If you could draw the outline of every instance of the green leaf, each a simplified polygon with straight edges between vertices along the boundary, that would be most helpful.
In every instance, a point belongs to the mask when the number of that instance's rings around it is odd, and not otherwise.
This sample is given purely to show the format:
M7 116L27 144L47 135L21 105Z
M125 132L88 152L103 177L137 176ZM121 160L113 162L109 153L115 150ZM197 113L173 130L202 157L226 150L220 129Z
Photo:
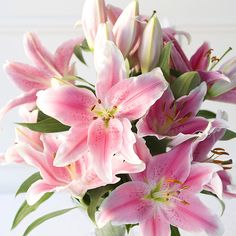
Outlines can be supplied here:
M53 118L49 117L49 118L42 120L36 123L16 123L19 125L29 128L29 129L38 132L47 133L60 132L67 131L71 128L70 127L63 124L57 120Z
M104 186L94 189L90 190L89 189L88 193L90 197L90 203L87 209L87 213L90 219L95 223L95 213L100 205L102 200L103 200L102 197L111 190L114 189L114 185L110 185L112 184Z
M207 195L215 197L217 199L218 199L219 202L222 208L221 217L223 215L226 207L224 202L222 201L224 200L222 200L215 194L211 192L206 190L202 190L201 193Z
M39 122L49 118L51 118L51 117L45 114L41 111L39 109L38 113L37 122Z
M170 60L172 44L173 43L169 42L163 47L160 57L159 62L159 66L162 70L163 73L166 78L169 78L170 72Z
M201 80L198 73L196 72L186 72L179 77L171 84L171 88L174 95L176 99L177 99L185 95L188 95L190 92L192 90L201 84Z
M211 119L216 118L216 114L214 112L207 110L200 110L197 115L198 116L199 116L203 117L207 119Z
M126 229L128 235L129 234L131 229L136 226L140 224L127 224L125 225Z
M227 129L224 135L220 140L226 141L229 140L236 138L236 132L232 131L228 129Z
M36 182L36 181L41 179L41 176L39 172L35 173L26 179L21 185L17 191L15 196L19 195L19 194L27 192L30 186L35 182Z
M32 212L36 210L40 205L51 197L53 193L45 193L40 199L40 200L30 207L25 200L23 203L16 214L16 215L13 221L12 228L13 229L28 215Z
M56 211L45 215L39 218L29 225L25 231L23 235L24 236L30 235L29 234L30 232L38 226L44 222L48 220L64 214L76 208L77 207L72 207L74 208L69 208L61 210Z
M171 225L170 228L171 226L171 236L180 236L180 235L179 231L177 227Z
M147 147L148 147L150 151L153 156L159 154L164 153L166 152L166 148L169 141L166 139L158 140L156 137L152 136L147 136L143 139L145 139Z
M87 40L85 39L80 46L82 50L87 52L91 52L91 50L88 45Z
M87 65L83 56L82 50L80 45L76 45L74 49L74 53L79 60L85 65Z
M104 226L104 227L100 229L96 229L95 232L96 236L125 236L126 231L124 226L114 226L110 223L108 223L108 224Z

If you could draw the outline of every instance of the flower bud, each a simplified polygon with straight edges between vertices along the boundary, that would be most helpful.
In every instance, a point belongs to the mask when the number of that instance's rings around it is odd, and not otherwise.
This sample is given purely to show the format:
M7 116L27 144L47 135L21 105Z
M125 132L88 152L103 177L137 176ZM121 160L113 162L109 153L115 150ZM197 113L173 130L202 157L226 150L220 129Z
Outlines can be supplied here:
M125 58L134 45L136 37L137 31L137 21L136 19L139 13L139 8L138 1L134 0L126 7L117 20L113 28L114 37L115 37L116 44L121 51Z
M92 51L94 48L94 43L99 25L101 23L105 23L106 21L106 15L105 4L104 0L86 0L83 7L82 16L82 24L86 39L89 46Z
M146 26L144 30L140 45L138 54L141 67L142 73L148 72L150 71L157 66L163 46L163 41L162 30L159 22L156 16L156 14L154 14L149 21Z

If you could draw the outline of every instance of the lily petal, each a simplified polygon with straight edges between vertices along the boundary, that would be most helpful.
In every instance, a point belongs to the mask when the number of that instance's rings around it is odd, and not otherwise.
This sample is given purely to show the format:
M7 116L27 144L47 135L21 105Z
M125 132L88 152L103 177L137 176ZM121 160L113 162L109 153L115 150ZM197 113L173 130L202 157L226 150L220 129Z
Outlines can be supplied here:
M123 132L123 142L121 150L121 154L125 157L125 159L128 163L135 164L141 164L142 162L137 155L134 150L134 145L136 142L136 138L134 134L131 129L132 127L132 126L129 120L124 118L123 120L122 118Z
M95 51L95 65L97 73L96 93L98 98L104 101L104 98L109 90L116 84L121 81L125 79L126 79L126 68L123 56L119 50L112 41L108 41L101 47L103 48L96 48ZM96 52L97 49L99 53Z
M96 99L93 93L87 89L77 88L73 86L64 86L57 88L51 88L44 91L37 92L37 105L44 113L57 119L63 123L69 125L75 125L79 124L88 125L93 119L93 115L91 111L92 107L96 104Z
M143 116L149 108L159 98L160 98L168 86L168 84L165 79L159 67L148 73L144 74L137 77L121 81L111 88L106 97L107 104L111 106L117 106L118 110L117 116L128 118L130 120L134 120L139 118Z
M123 127L121 123L118 119L111 119L107 125L102 119L97 119L91 123L88 133L88 146L92 156L94 169L98 176L103 180L108 182L112 182L112 161L113 155L117 153L121 150L122 142L122 137Z
M208 43L206 42L204 42L194 54L191 58L190 61L192 68L197 71L197 70L201 70L206 71L209 65L210 59L210 47Z
M12 109L19 106L24 104L31 103L35 102L37 98L36 96L37 90L33 89L28 92L26 92L15 98L11 100L2 108L1 107L0 114L0 121L4 116L4 115Z
M148 163L147 168L147 178L149 182L152 186L154 186L164 177L167 179L174 179L183 182L186 180L190 172L191 155L192 149L192 141L187 141L177 146L170 151L166 153L158 155L152 158L152 160Z
M160 210L154 215L154 216L140 223L140 225L142 233L143 236L164 236L170 235L170 225L162 214Z
M72 55L73 55L75 46L81 44L84 39L84 37L80 37L78 38L72 39L64 43L59 47L57 49L55 53L54 58L55 66L59 72L63 75L68 75L70 71L70 66L69 66Z
M17 62L7 62L4 66L4 70L5 70L12 80L18 87L24 91L29 91L33 89L40 90L46 89L49 85L50 83L45 73L32 66L25 64Z
M61 74L57 71L55 67L53 55L48 51L47 51L41 43L37 35L33 33L26 33L24 39L24 44L26 53L34 62L37 66L39 68L42 70L50 77L58 76L61 77Z
M70 129L63 143L60 145L55 158L54 163L55 166L65 166L70 164L80 159L84 153L88 148L87 143L87 127L79 126L75 126Z
M47 184L44 180L39 180L37 181L31 185L31 186L28 190L26 196L27 203L30 205L34 205L44 194L50 192L54 192L57 188L57 186Z
M141 221L148 219L152 216L154 204L152 201L146 200L143 197L150 192L149 186L142 182L137 181L133 182L129 182L121 185L112 192L109 197L102 204L100 208L100 214L99 212L97 223L100 228L110 221L121 224L134 224Z
M201 106L207 91L207 87L205 81L198 86L198 87L191 91L189 95L181 97L176 101L177 109L181 111L179 115L179 117L184 117L188 115L191 116L195 116L199 110Z
M191 195L184 194L182 198L190 204L186 205L176 201L175 206L165 210L165 214L167 218L171 224L189 232L196 232L205 231L208 235L215 236L223 236L223 227L218 217L210 213L208 208L195 196Z
M191 168L189 176L185 182L184 185L188 186L189 187L188 190L196 193L201 192L199 191L203 190L203 186L207 184L212 180L214 173L215 173L223 168L215 164L207 163L196 163L191 166Z

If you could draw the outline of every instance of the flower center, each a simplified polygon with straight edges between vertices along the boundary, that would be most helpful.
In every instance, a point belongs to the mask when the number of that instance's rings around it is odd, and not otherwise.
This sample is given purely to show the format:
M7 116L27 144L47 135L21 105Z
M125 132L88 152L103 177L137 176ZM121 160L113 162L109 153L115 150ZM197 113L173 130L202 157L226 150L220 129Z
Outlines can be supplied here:
M151 191L148 195L145 196L146 199L152 200L159 203L163 203L167 204L174 200L178 201L185 205L189 205L189 203L180 196L180 193L185 190L189 188L189 186L182 185L184 184L178 180L174 179L169 179L165 180L161 179L157 184Z
M229 153L224 150L226 149L222 148L213 148L215 149L211 150L212 155L207 159L203 162L208 162L220 165L223 169L227 170L228 169L232 169L232 165L233 163L232 159L220 160L218 159L221 158L222 158L226 156L229 156Z
M180 125L185 123L191 118L193 114L190 112L183 116L180 116L181 111L178 108L177 110L176 101L173 101L168 107L165 101L162 105L162 112L164 115L164 120L162 125L158 124L157 122L156 126L155 124L157 133L166 134L172 126L174 124L180 124Z
M118 110L118 107L117 106L113 106L111 109L107 109L101 104L101 100L99 98L97 104L92 107L91 110L92 111L94 115L93 119L102 118L107 126L109 122L109 121L111 118L115 118L115 116Z

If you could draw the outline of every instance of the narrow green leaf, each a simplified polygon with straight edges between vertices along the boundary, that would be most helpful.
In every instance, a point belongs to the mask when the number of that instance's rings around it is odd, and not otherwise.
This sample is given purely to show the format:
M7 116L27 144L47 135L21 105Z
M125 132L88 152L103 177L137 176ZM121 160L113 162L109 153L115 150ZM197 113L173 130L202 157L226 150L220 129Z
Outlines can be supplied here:
M30 186L35 182L40 179L41 179L41 176L39 172L38 172L36 173L35 173L26 179L21 185L17 191L15 196L19 195L19 194L27 192Z
M114 226L110 223L108 223L108 224L104 226L104 227L100 229L96 229L95 232L96 236L125 236L126 231L124 226Z
M70 127L63 124L57 120L51 117L40 121L36 123L17 123L17 124L28 128L34 131L39 132L46 133L61 132L66 131L70 129Z
M192 90L201 84L201 80L198 73L196 72L186 72L179 77L171 84L171 88L174 95L176 99L185 95L188 95L190 92Z
M79 60L85 65L87 65L83 56L82 50L80 45L76 45L74 49L74 53Z
M207 119L211 119L216 118L216 114L214 112L207 110L200 110L197 115L198 116L199 116L203 117Z
M171 236L180 236L180 233L177 227L171 225L170 228L171 226Z
M231 130L227 129L224 135L220 140L226 141L229 140L236 138L236 132L235 132Z
M48 220L64 214L76 208L77 207L72 207L74 208L70 208L56 211L45 215L39 218L29 225L25 231L23 235L24 236L30 235L29 234L30 232L38 226L44 222Z
M170 74L170 61L171 53L172 43L171 42L167 43L163 48L160 56L159 62L159 66L162 70L165 77L168 79Z
M43 197L39 198L41 199L33 205L31 206L29 206L25 200L23 203L16 214L16 215L13 221L12 228L13 229L28 215L32 212L36 210L40 205L51 197L53 193L45 193Z
M211 192L206 190L202 190L201 193L207 195L215 197L219 202L222 208L221 217L223 215L226 207L224 202L222 201L224 200L222 200L215 194Z
M114 188L114 185L107 185L105 186L104 186L88 191L88 193L90 197L90 203L87 209L87 213L90 219L95 223L95 213L97 210L97 209L101 203L102 199L101 198L107 193Z

